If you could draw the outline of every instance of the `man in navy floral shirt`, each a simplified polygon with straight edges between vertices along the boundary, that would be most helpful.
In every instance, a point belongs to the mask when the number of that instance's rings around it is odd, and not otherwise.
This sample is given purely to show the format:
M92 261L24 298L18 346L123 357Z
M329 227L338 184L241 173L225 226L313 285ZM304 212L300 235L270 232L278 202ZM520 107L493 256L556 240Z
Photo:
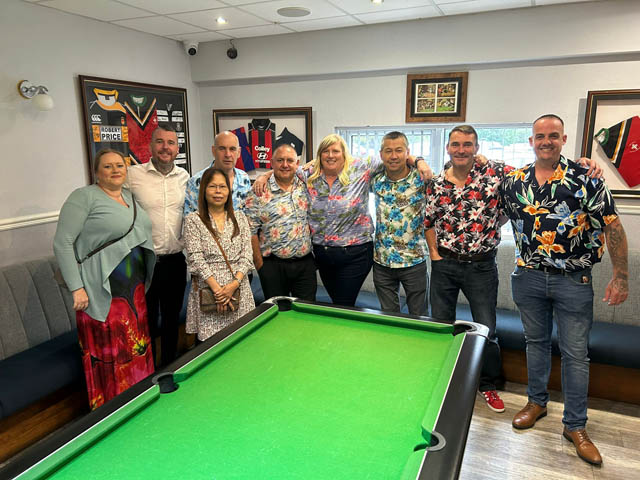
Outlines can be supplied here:
M484 353L483 365L479 388L491 410L503 413L505 407L496 390L496 383L501 381L501 359L497 336L495 332L498 283L498 273L495 259L497 246L500 242L500 206L499 187L506 173L512 167L507 167L502 163L491 161L482 164L475 162L479 147L477 133L470 125L460 125L451 130L446 148L450 158L450 166L427 185L427 202L425 218L426 237L431 261L430 297L432 317L449 322L455 321L458 294L461 289L470 304L473 321L489 327L488 343Z
M427 281L426 260L427 252L424 228L425 185L417 169L411 167L406 163L409 155L408 141L405 135L400 132L390 132L384 136L380 153L384 166L384 171L375 175L370 184L375 197L376 211L376 227L374 249L373 281L383 311L400 312L398 293L400 283L405 290L408 312L415 315L425 315L427 308Z
M534 163L509 173L501 186L505 211L512 223L517 246L517 266L512 276L513 299L520 311L527 345L528 403L513 419L513 427L520 429L530 428L547 413L546 407L549 397L547 386L551 365L551 335L553 318L556 319L562 363L562 386L564 398L563 436L575 445L578 456L592 464L601 465L602 458L586 432L589 373L588 341L593 319L592 267L602 258L606 241L613 267L613 276L606 289L604 300L613 306L624 302L628 294L627 244L625 232L617 215L611 193L601 180L587 178L585 168L561 155L562 146L567 142L563 122L557 115L547 114L533 122L533 136L529 139L536 156Z

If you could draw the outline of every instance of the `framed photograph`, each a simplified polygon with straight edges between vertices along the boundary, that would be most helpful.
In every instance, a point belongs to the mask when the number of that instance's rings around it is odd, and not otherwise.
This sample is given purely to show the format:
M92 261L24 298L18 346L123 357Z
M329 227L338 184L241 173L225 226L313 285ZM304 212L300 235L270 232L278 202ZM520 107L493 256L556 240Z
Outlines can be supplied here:
M466 103L468 76L468 72L455 72L451 73L425 74L407 75L406 109L406 122L464 122L466 113Z
M312 107L287 107L279 108L213 109L213 130L214 136L223 131L231 131L238 136L242 153L235 167L245 170L252 179L271 168L270 160L274 149L283 142L292 145L299 157L301 164L311 161L313 157L312 118Z
M640 198L640 90L602 90L600 91L589 91L587 98L581 155L587 157L597 159L604 169L604 177L614 197Z
M161 123L167 123L174 127L178 138L179 150L175 164L184 168L191 174L187 101L186 89L79 75L88 154L90 180L94 182L92 165L97 152L105 148L112 148L123 153L128 164L143 164L150 160L149 146L153 130Z

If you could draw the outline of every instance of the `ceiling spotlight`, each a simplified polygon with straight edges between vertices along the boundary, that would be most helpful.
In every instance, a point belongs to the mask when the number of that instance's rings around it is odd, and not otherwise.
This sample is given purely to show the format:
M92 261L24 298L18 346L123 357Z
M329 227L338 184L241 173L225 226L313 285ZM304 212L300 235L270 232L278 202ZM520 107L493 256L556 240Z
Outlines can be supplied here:
M221 17L217 17L216 22L221 25L224 25L228 23L228 21L224 18L220 16Z
M303 17L311 14L311 10L307 8L301 7L285 7L277 10L277 12L280 16L292 18Z
M383 0L371 0L371 4L372 3L376 5L379 5L383 3L385 1Z

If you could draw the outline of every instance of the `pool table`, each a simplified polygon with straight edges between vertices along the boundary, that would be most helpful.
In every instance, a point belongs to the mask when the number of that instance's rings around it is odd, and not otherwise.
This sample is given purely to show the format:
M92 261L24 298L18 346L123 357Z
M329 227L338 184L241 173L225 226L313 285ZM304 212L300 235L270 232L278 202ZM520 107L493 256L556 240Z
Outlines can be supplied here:
M365 479L445 479L458 477L475 399L487 328L470 322L442 323L426 318L306 302L283 296L268 301L187 353L162 372L150 377L46 440L21 453L0 472L1 478L38 479L277 479L294 478Z

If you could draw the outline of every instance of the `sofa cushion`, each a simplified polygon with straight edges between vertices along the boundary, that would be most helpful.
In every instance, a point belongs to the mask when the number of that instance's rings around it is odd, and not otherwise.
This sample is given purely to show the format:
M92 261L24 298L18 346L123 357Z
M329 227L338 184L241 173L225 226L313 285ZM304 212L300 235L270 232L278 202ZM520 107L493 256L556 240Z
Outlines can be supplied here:
M72 330L8 358L0 362L0 418L3 418L66 386L84 379L80 350L76 331Z

